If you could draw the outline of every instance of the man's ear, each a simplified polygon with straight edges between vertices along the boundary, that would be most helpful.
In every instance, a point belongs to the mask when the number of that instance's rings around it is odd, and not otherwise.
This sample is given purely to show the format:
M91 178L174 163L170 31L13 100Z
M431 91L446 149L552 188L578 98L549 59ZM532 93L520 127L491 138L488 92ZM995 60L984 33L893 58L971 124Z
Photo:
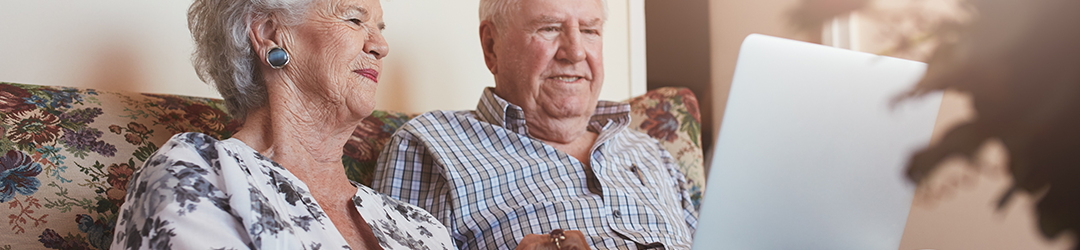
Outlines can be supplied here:
M497 33L495 25L491 22L486 20L481 22L479 30L480 34L480 39L486 64L492 74L497 74L497 58L494 47Z
M280 38L278 36L279 28L274 19L267 16L262 16L248 15L246 19L249 28L248 33L254 51L263 63L267 60L267 52L272 48L276 46L284 48L285 46L279 42Z

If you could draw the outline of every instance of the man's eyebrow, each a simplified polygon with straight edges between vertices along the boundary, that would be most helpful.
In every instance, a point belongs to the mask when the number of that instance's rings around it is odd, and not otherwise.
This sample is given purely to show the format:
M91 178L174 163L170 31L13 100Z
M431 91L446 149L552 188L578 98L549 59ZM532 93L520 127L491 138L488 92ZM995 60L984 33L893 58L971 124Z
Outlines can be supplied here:
M558 23L562 23L566 19L552 16L544 15L536 19L535 19L530 23L535 24L541 24ZM583 26L593 27L602 25L604 21L602 18L595 18L595 19L584 21L580 24Z
M596 26L600 26L603 24L604 20L600 18L596 18L594 19L582 22L582 26L592 27Z
M535 19L530 23L537 24L560 23L563 22L564 19L552 16L544 15L543 15L538 18Z

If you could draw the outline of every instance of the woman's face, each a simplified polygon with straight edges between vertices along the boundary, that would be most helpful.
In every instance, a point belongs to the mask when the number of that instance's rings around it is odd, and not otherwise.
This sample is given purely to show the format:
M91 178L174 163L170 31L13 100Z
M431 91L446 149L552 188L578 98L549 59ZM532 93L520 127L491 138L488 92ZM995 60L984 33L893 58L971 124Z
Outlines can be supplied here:
M314 0L313 5L298 25L289 27L286 44L291 60L285 72L301 92L302 102L312 106L320 112L329 112L330 117L338 117L342 115L358 115L362 117L368 116L374 108L374 96L382 66L381 59L387 55L389 48L381 33L384 26L382 9L379 0Z

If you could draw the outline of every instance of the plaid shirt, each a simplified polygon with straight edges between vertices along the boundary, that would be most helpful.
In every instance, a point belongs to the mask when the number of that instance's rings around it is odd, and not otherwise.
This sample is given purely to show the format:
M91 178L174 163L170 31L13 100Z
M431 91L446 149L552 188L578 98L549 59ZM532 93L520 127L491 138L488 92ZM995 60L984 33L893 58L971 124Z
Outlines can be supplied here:
M513 249L526 234L545 234L554 229L581 230L594 249L623 249L664 247L668 249L690 249L697 214L683 185L686 181L668 152L655 140L642 133L628 129L630 108L628 104L600 101L588 129L600 134L591 150L591 166L596 178L588 178L580 161L540 141L529 137L522 109L498 97L489 87L484 91L476 111L437 111L426 113L408 122L395 133L380 156L372 187L380 192L426 209L443 222L461 249Z

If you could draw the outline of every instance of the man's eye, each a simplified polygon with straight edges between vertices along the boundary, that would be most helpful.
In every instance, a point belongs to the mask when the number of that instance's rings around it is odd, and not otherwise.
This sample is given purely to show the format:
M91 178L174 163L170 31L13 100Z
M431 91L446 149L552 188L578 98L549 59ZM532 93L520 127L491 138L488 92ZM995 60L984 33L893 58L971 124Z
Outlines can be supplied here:
M557 27L544 27L539 30L541 32L558 32L559 30L559 28Z

